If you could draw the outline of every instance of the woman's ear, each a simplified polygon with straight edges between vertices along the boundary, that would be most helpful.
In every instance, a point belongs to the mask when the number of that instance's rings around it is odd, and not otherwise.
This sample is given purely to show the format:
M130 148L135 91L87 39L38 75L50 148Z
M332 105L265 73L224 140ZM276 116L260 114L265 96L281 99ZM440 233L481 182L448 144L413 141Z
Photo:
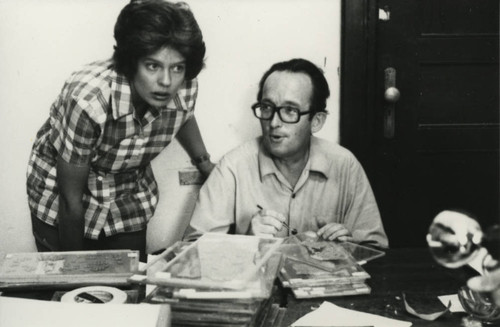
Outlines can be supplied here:
M314 133L315 133L321 130L326 120L327 113L325 112L317 112L313 117L311 123L311 132Z

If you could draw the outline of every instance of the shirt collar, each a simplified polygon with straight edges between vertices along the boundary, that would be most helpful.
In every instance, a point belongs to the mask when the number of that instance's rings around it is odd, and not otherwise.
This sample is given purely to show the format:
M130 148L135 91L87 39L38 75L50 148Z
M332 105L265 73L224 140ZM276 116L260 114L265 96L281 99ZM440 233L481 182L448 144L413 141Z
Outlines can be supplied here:
M124 75L118 74L114 69L110 75L111 79L111 102L113 118L116 120L122 117L133 113L133 106L131 96L131 88L128 79Z
M309 158L304 169L308 170L311 172L316 172L321 174L326 178L328 178L329 169L331 164L321 149L318 138L313 136L311 137ZM259 164L260 176L261 180L267 175L271 174L275 174L278 170L271 157L264 147L262 143L262 136L259 139L259 147L258 160Z

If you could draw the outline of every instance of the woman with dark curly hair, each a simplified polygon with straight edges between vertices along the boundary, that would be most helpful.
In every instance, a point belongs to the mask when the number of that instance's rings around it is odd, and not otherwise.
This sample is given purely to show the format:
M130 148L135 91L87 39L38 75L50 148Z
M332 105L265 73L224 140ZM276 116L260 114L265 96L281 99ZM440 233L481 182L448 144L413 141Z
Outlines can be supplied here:
M169 2L162 0L131 1L122 10L114 27L115 47L113 57L107 60L94 62L73 73L52 105L49 118L39 130L30 156L27 175L27 189L34 236L39 251L91 250L100 249L132 249L140 251L141 259L145 260L147 223L154 213L159 198L158 189L150 163L176 136L202 174L208 175L213 167L200 134L194 114L194 108L198 91L197 76L204 65L205 46L200 28L187 4Z

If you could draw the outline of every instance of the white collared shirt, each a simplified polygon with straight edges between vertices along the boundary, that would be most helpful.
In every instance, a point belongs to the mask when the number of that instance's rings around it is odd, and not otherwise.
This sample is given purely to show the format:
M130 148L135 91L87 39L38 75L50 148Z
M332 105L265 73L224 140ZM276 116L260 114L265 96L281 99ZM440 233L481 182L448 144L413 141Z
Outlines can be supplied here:
M351 152L337 144L312 136L309 159L296 185L292 187L280 172L273 161L261 146L260 137L248 142L231 151L223 157L212 172L200 191L187 234L191 236L206 232L228 232L231 224L235 224L235 233L240 234L248 234L251 219L258 210L257 205L284 214L291 229L295 228L299 232L316 231L320 228L318 221L322 224L333 222L344 224L351 233L355 241L372 243L381 247L388 247L388 242L372 190L363 168ZM287 231L283 229L275 236L287 236Z

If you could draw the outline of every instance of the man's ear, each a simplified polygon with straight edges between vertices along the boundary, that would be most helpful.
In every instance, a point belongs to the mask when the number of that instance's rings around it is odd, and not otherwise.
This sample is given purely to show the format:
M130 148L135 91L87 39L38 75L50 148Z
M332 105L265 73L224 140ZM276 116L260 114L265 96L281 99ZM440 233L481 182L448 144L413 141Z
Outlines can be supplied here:
M317 112L313 117L311 123L311 132L314 133L319 132L322 128L326 120L327 113L325 112Z

